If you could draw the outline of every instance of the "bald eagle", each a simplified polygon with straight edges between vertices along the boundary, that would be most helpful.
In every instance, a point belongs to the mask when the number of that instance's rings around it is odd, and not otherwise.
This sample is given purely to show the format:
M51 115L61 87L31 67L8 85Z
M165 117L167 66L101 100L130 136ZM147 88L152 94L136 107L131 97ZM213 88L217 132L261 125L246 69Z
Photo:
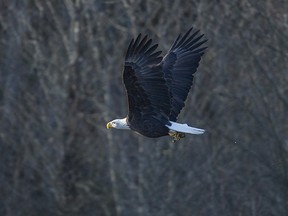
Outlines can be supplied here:
M135 131L147 137L155 138L163 136L169 135L176 141L184 137L186 133L193 134L201 134L205 132L203 129L191 127L186 124L176 123L178 115L183 107L188 94L193 82L193 75L196 71L202 55L207 47L202 46L207 40L203 38L203 34L199 34L199 30L195 31L191 28L183 36L179 35L172 45L165 57L160 57L161 51L156 51L158 44L153 44L152 39L148 39L147 35L143 37L139 34L135 41L133 38L130 43L126 54L123 75L123 79L127 94L129 110L127 117L120 119L116 119L107 123L107 128L128 129Z

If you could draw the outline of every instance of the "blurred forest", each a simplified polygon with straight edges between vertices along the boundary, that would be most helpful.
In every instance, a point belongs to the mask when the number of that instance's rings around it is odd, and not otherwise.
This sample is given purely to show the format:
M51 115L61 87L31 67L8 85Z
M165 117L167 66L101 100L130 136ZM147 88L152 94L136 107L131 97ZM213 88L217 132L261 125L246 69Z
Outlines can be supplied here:
M288 2L284 0L269 1L238 0L234 1L197 0L102 0L28 0L24 1L2 0L0 6L0 215L7 216L136 216L184 216L188 215L215 216L288 216L288 58ZM156 139L146 138L130 131L110 130L105 129L106 123L115 118L124 117L127 113L126 97L121 75L124 57L129 41L139 33L149 34L165 53L179 33L187 31L192 26L201 30L209 41L207 50L200 63L193 87L179 121L196 127L205 128L207 132L201 136L189 135L174 145L169 137Z

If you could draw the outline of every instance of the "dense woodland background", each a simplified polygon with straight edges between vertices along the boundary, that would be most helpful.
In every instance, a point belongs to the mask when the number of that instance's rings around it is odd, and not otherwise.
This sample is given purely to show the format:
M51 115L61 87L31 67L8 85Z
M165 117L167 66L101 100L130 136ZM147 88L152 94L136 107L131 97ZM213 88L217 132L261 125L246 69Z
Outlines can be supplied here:
M288 2L284 0L265 1L239 0L235 1L139 0L73 0L44 0L0 1L0 215L7 216L95 216L145 216L149 215L166 216L260 216L288 216L288 210L288 59ZM153 139L142 137L132 132L105 129L106 122L118 117L124 117L127 112L126 98L121 76L124 56L129 41L139 33L149 34L165 53L179 33L187 31L192 25L201 31L209 41L209 47L202 59L193 87L179 121L208 130L203 136L189 136L174 145L168 137Z

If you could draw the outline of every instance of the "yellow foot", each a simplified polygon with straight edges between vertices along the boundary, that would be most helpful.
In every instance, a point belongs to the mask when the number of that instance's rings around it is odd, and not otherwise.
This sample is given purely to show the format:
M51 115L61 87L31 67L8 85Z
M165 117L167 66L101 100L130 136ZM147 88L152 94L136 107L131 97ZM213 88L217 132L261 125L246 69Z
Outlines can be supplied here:
M185 137L185 133L183 133L175 131L170 131L169 134L169 136L173 137L172 138L172 142L175 143L175 142L180 140L181 139Z

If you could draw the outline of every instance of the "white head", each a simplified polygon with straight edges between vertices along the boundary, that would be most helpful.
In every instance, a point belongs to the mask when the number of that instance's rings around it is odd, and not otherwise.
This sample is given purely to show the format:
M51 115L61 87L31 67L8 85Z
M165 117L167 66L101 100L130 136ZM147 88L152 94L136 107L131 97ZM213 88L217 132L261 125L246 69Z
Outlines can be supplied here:
M121 119L116 119L107 123L106 128L107 126L107 129L113 128L120 129L130 129L130 128L127 123L127 119L125 118Z

